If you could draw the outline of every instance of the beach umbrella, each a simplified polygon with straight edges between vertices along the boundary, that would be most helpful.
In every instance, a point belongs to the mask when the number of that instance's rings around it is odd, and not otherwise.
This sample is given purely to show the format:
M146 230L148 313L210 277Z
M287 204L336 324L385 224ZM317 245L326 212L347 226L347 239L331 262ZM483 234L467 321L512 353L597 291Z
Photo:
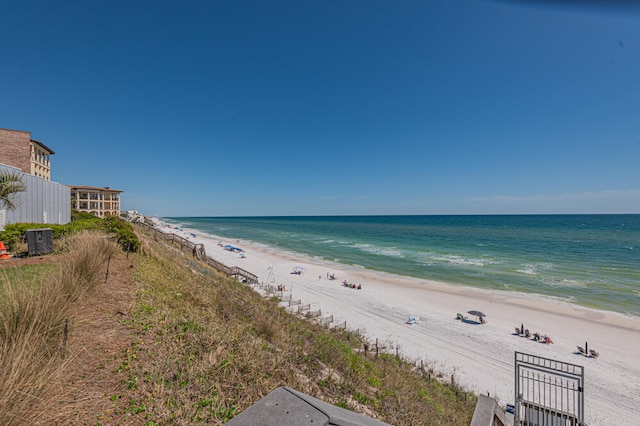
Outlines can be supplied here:
M484 323L483 317L487 316L482 312L474 310L470 311L468 311L469 314L478 317L478 321L481 323Z

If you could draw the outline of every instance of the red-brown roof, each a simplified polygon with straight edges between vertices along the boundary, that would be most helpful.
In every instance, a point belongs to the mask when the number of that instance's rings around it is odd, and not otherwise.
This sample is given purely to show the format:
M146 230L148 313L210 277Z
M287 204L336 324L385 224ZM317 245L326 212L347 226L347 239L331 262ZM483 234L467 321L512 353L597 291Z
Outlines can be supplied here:
M66 185L68 186L72 189L76 189L76 190L80 189L89 190L101 191L120 192L124 192L123 190L111 189L113 188L107 187L102 187L84 186L82 185L78 186L70 185Z
M50 152L50 154L55 154L55 152L46 145L43 143L39 141L34 139L30 139L31 142L34 142L38 144L44 148L46 150Z

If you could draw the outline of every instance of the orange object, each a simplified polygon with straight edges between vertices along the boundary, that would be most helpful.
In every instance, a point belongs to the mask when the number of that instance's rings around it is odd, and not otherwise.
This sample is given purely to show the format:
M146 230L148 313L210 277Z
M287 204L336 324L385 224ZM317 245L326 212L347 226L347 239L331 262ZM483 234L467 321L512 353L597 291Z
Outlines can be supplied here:
M9 259L9 255L8 254L5 246L3 242L1 240L0 242L0 259Z

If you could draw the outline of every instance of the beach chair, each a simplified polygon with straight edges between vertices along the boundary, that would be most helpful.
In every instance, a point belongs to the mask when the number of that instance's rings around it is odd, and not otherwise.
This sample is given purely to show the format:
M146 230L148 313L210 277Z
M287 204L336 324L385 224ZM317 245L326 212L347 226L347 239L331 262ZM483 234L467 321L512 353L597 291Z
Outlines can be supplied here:
M407 324L413 325L418 323L420 321L420 317L418 316L412 316L414 315L408 317L410 318L407 320Z
M525 334L524 334L526 338L531 338L531 334L529 330L530 329L525 329Z
M588 356L588 355L584 348L580 346L577 346L578 352L583 355Z
M590 357L597 358L599 357L599 352L596 351L592 349L589 350L590 356Z
M460 320L466 320L467 318L467 317L462 315L461 313L457 313L457 319Z
M521 328L516 326L515 329L515 335L516 335L520 336L521 334L520 329Z

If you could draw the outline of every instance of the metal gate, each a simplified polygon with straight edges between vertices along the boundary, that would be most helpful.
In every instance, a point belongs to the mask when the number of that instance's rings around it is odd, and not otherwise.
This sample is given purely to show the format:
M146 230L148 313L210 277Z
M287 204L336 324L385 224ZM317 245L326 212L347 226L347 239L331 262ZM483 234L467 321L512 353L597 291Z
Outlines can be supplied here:
M584 426L584 367L537 356L515 352L515 394L516 398L514 415L515 425L530 426Z

